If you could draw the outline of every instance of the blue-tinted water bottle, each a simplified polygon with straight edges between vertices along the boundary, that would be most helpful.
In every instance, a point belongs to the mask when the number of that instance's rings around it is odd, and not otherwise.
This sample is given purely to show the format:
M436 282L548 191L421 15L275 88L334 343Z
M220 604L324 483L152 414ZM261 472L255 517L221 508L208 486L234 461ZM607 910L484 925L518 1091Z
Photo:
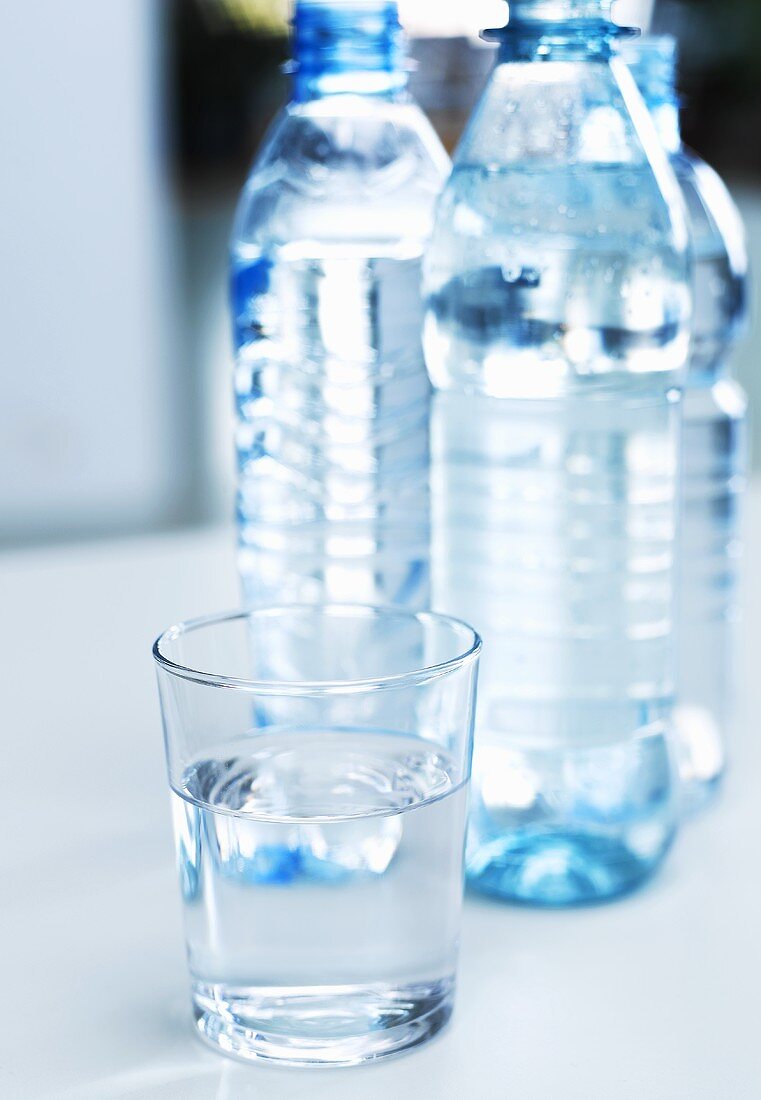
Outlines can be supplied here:
M232 244L231 294L236 355L239 563L247 603L334 601L426 606L429 596L428 428L430 388L422 357L420 275L422 251L431 227L434 202L449 168L448 158L425 117L406 92L407 70L396 4L385 0L298 0L293 23L293 99L276 121L251 171L239 202Z
M668 36L646 38L623 44L621 51L652 114L686 200L693 255L694 309L689 367L684 398L683 451L683 501L679 584L678 647L678 702L676 717L685 800L689 809L701 806L717 786L724 770L726 734L731 723L740 547L740 514L746 471L746 394L731 376L729 357L745 321L747 309L747 257L741 217L724 183L708 165L681 144L678 100L675 88L676 42Z
M624 65L611 57L615 28L607 0L512 0L508 26L491 34L500 42L496 67L459 146L426 256L424 349L435 390L432 425L433 604L473 622L483 637L467 867L473 886L506 898L551 905L607 899L635 887L657 867L671 842L677 821L677 786L672 749L674 561L678 494L679 395L689 344L690 287L686 225L681 196L641 97Z

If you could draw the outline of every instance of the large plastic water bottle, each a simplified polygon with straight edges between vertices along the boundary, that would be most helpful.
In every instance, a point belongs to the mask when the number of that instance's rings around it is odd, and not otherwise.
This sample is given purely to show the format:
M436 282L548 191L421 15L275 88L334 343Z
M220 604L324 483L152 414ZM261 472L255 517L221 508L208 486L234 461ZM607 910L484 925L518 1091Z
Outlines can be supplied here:
M741 217L726 187L714 171L681 144L678 100L675 89L676 43L672 37L649 37L623 44L621 50L653 116L686 200L694 261L693 269L695 305L689 368L684 399L683 452L683 497L678 628L678 700L676 724L687 807L696 808L704 803L719 783L725 765L725 735L732 718L735 627L738 619L738 572L740 548L740 514L746 469L746 395L730 373L729 355L745 322L747 297L747 257Z
M631 75L610 53L616 29L605 0L513 0L508 27L491 34L500 41L498 62L455 156L453 173L440 201L425 265L426 311L423 345L435 392L432 427L433 603L471 621L484 636L467 866L473 886L506 897L545 905L605 899L635 887L659 864L672 839L678 814L670 729L673 694L673 603L679 433L679 389L688 352L690 301L686 222L678 188Z
M239 562L247 603L328 601L426 605L429 598L428 424L431 392L422 357L420 272L422 252L431 228L434 202L449 168L448 158L424 115L406 93L407 71L396 4L383 0L298 0L294 16L293 99L277 119L250 174L239 203L232 242L231 294L236 354Z

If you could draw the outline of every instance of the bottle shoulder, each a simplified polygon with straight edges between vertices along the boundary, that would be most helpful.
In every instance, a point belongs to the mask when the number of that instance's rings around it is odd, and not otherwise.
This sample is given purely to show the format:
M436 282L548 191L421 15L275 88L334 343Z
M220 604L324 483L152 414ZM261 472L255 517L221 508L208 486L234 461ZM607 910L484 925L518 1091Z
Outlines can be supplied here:
M601 61L560 60L540 62L505 61L496 65L466 128L455 155L455 166L465 163L520 165L561 169L565 166L597 166L648 165L650 151L645 145L657 145L654 127L646 125L644 137L640 118L635 120L631 108L632 83L628 70Z
M492 233L499 224L506 235L530 234L535 230L574 242L589 242L590 249L605 248L614 228L618 240L629 239L636 251L668 249L686 257L689 242L682 197L645 111L630 111L630 75L601 62L508 63L498 64L456 152L452 172L440 203L436 229L447 235L450 226L459 237L478 237L487 223Z
M681 382L688 352L691 299L687 223L677 183L628 71L599 60L498 63L455 157L453 171L438 203L435 228L424 260L424 346L431 379L438 388L471 388L495 397L557 399L580 392L606 394L640 386L664 392Z
M698 258L725 254L735 275L743 276L747 273L748 261L744 227L741 216L728 188L716 171L691 150L684 148L672 156L671 162L685 200L693 248Z
M360 96L333 96L311 102L289 104L276 120L250 172L238 204L232 242L251 245L308 238L355 238L360 222L369 236L385 239L416 234L423 240L430 230L433 205L449 170L449 159L429 121L414 101L376 101Z

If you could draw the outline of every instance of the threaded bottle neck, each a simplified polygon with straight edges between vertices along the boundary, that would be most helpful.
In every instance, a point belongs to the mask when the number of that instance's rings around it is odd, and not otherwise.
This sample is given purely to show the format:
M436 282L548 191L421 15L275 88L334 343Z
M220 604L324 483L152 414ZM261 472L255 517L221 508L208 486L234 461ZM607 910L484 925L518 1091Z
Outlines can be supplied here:
M646 36L640 39L618 43L617 52L629 69L654 120L661 142L669 153L677 152L681 145L678 95L676 89L677 45L673 36L663 35L659 36Z
M294 97L299 102L336 94L357 94L391 98L407 85L404 39L398 17L397 3L392 0L297 0L293 20L293 51Z
M599 20L611 23L612 0L508 0L511 20L524 22L561 23L577 21Z
M615 37L633 35L635 31L617 26L611 18L612 0L507 0L509 8L509 21L505 27L484 32L484 38L500 42L500 60L540 60L561 57L609 58L612 52L610 44Z

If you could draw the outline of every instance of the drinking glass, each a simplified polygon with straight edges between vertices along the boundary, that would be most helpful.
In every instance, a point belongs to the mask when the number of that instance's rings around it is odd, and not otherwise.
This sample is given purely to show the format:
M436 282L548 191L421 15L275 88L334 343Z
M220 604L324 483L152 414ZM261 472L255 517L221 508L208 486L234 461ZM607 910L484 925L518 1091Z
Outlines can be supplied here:
M265 1059L300 1065L350 1065L391 1054L423 1042L445 1024L452 1012L462 895L464 837L480 638L468 625L445 616L384 608L333 605L273 607L188 621L168 629L154 644L166 747L194 1013L199 1034L218 1049L248 1060Z

